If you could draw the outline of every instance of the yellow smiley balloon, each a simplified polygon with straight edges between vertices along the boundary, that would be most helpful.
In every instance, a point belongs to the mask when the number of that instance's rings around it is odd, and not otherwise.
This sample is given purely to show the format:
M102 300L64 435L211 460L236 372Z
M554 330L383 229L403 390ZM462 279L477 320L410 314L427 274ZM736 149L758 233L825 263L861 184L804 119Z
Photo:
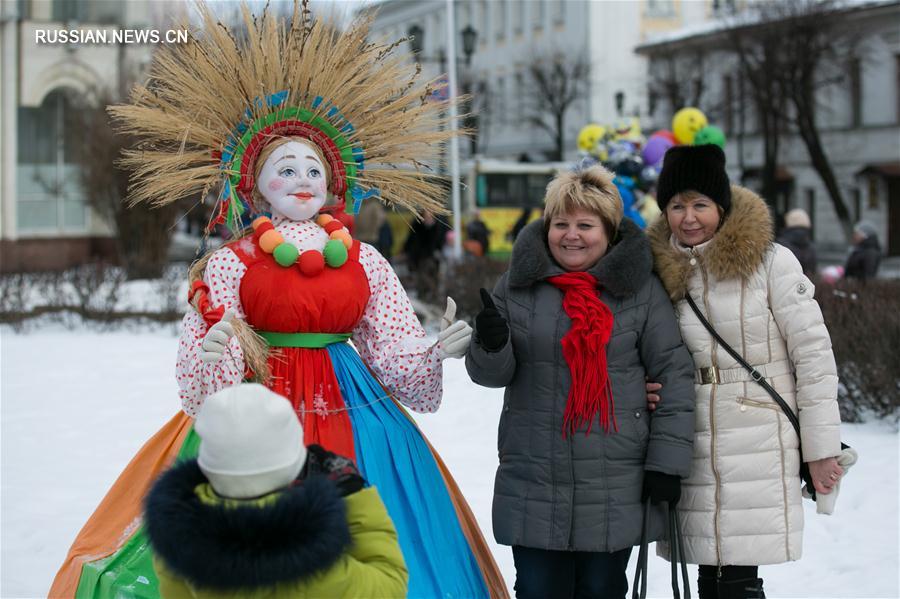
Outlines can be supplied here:
M691 107L686 107L678 111L674 116L672 123L672 130L677 141L681 144L691 144L698 131L707 126L708 123L707 118L699 109Z
M587 153L593 153L596 149L597 144L604 136L606 131L604 127L600 125L592 123L582 128L578 135L577 142L578 149Z

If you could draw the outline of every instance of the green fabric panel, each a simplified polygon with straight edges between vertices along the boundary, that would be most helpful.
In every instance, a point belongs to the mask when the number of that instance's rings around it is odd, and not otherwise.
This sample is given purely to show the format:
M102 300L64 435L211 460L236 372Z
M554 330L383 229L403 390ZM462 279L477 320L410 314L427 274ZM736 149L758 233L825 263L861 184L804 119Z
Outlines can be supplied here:
M344 342L351 337L351 333L285 333L262 331L256 331L256 333L266 340L269 346L274 347L322 348L332 344Z
M83 564L75 599L158 599L159 595L157 576L152 563L152 552L142 525L125 544L115 553L105 558ZM192 425L176 457L178 461L194 458L198 455L200 440Z
M84 564L75 597L79 599L102 599L106 598L125 599L153 599L159 597L158 580L152 564L152 554L144 531L141 527L116 553L104 559Z
M194 458L198 456L200 441L200 437L195 431L192 425L176 457L176 461L181 461Z

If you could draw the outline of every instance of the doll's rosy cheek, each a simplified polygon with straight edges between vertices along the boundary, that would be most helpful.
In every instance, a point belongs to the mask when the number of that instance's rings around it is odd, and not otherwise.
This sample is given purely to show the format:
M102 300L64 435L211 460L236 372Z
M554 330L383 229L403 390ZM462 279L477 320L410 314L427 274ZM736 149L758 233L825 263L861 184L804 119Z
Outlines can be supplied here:
M268 190L275 192L280 191L284 186L284 182L279 179L272 179L268 184Z

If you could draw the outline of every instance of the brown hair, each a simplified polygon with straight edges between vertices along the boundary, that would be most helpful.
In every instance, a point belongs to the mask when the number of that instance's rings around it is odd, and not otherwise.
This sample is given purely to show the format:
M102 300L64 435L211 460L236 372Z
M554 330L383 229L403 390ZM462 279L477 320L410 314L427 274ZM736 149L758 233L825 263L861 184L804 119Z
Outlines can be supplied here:
M604 225L610 244L615 238L624 213L623 203L617 188L613 182L614 175L599 164L588 168L560 173L548 184L545 199L545 207L543 216L545 235L549 229L550 223L554 217L581 209L591 212L599 216Z
M287 137L274 137L260 152L254 165L254 180L256 183L253 188L252 195L254 206L257 212L261 212L269 205L258 189L258 181L261 170L266 161L276 149L292 141L303 143L312 148L316 156L322 164L325 170L326 180L326 185L329 186L332 178L332 172L329 164L325 159L323 152L316 144L309 139L297 136L291 136Z

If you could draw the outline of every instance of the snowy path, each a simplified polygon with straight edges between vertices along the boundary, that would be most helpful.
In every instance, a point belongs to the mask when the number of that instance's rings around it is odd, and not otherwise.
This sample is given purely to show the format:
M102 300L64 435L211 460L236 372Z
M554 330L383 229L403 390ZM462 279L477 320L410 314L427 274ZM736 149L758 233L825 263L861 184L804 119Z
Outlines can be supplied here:
M178 410L173 371L177 341L173 328L154 331L102 333L46 328L22 336L0 327L0 398L2 430L2 531L0 597L43 597L73 538L117 475L145 440ZM763 568L768 597L897 598L900 594L897 569L900 562L898 435L879 422L863 425L845 425L843 439L858 449L861 457L847 479L834 517L816 516L813 505L806 501L807 525L802 562ZM468 380L461 361L447 363L444 405L437 414L415 417L450 467L491 543L491 497L496 459L495 437L502 392L477 387ZM651 555L649 591L652 597L670 597L667 563ZM511 588L515 573L509 547L491 545ZM696 569L692 567L692 588L695 584Z

